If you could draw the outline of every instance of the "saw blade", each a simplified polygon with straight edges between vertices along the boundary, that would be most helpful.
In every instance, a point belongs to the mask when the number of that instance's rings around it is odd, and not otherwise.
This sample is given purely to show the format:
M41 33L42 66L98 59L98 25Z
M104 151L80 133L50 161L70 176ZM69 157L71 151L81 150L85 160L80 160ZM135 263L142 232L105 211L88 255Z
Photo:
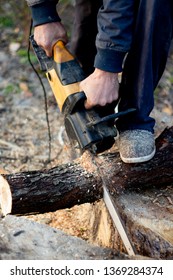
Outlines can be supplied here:
M122 222L121 218L115 205L112 201L111 197L108 190L104 185L103 187L103 199L114 224L114 225L119 233L120 236L126 249L128 254L131 256L135 256L135 253L132 246L130 241L124 228L124 226Z
M129 256L135 256L135 253L132 245L125 230L125 228L122 221L115 203L113 203L111 196L106 185L106 183L99 165L95 157L92 153L90 153L91 157L97 168L99 174L102 180L103 188L103 199L105 203L107 209L112 219L113 223L119 234L121 238Z

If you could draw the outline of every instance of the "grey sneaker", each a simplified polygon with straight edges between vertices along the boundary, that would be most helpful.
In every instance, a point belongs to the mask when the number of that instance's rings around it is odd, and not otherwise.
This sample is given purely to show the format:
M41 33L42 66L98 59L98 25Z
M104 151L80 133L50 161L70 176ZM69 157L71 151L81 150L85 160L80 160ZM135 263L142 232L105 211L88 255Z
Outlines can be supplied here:
M156 150L155 148L155 144L154 135L150 132L146 130L143 130L138 129L134 130L129 130L122 132L120 132L119 139L119 148L120 156L123 162L128 163L139 163L147 161L151 159L154 155Z

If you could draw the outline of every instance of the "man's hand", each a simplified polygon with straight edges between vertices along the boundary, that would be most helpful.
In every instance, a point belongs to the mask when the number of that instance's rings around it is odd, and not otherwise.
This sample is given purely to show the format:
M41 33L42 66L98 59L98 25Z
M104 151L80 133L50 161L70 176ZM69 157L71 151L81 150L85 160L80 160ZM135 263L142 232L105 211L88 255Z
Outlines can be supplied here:
M85 103L85 107L86 109L90 109L95 106L97 105L104 106L107 104L109 104L118 99L118 92L119 88L118 75L117 73L112 73L104 71L101 70L96 68L94 72L84 80L80 83L80 89L84 91L87 98L86 102Z
M68 40L66 31L63 25L59 22L51 22L53 23L48 23L38 26L37 25L34 29L34 38L38 45L42 47L45 51L47 55L47 56L51 57L52 55L52 50L55 43L59 40L63 41L66 44Z

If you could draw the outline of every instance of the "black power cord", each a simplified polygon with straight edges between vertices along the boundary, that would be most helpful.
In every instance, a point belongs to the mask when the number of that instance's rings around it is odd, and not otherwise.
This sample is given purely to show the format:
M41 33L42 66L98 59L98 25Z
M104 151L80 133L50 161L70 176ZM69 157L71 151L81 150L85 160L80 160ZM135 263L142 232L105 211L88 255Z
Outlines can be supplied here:
M49 118L48 109L47 95L44 84L43 83L42 79L39 74L35 67L34 66L31 60L30 54L31 48L30 38L28 41L28 51L27 49L28 60L32 68L40 82L43 92L44 96L45 108L46 118L48 134L48 143L49 147L48 152L49 150L48 158L48 162L51 162L51 134ZM32 32L33 22L31 18L31 22L29 32L29 39L30 37Z

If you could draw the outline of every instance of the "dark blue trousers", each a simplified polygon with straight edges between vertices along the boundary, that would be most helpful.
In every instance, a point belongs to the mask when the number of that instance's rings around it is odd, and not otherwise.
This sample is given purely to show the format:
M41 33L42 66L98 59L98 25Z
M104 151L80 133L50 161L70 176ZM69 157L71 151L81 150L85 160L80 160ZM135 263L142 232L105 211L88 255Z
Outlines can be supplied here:
M154 106L154 91L164 71L173 34L173 0L137 0L136 13L136 20L134 30L133 41L131 49L126 58L125 61L120 89L120 96L121 98L119 106L119 110L123 110L132 107L137 108L137 113L132 116L128 116L117 121L117 128L121 131L129 129L144 129L153 132L155 120L149 116Z
M116 123L117 127L119 131L131 129L143 129L153 132L154 128L155 120L149 116L154 106L154 91L164 71L173 34L173 0L135 0L135 20L133 37L131 49L125 59L124 64L121 84L120 85L120 94L119 111L134 107L137 109L136 113L120 119ZM97 31L96 18L97 12L101 4L101 0L76 0L76 9L74 26L75 26L72 38L72 50L81 62L86 73L89 74L93 71L93 62L96 51L95 44L95 38Z

